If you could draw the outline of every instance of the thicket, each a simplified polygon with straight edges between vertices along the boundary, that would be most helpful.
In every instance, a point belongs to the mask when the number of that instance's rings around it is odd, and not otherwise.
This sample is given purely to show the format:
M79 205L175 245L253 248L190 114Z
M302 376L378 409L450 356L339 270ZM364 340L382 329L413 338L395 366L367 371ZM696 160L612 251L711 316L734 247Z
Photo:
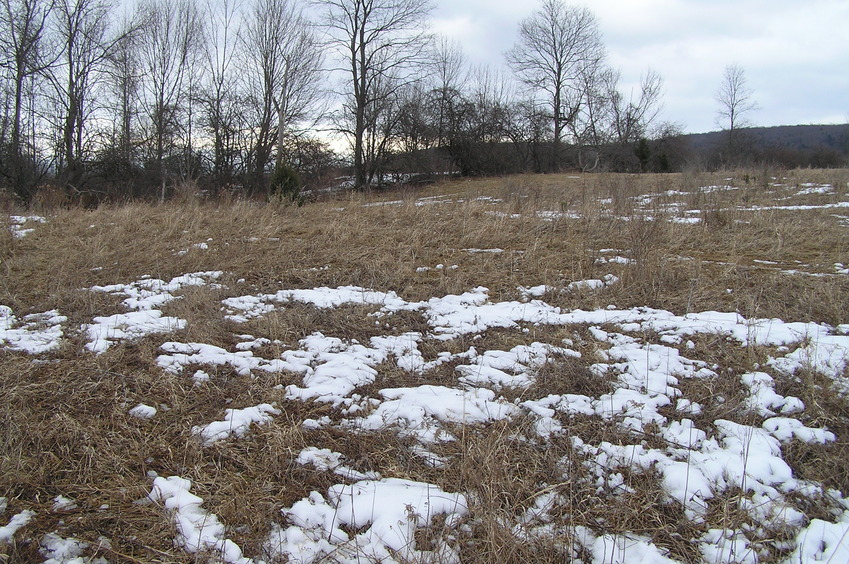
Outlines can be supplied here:
M371 12L358 9L364 0L328 0L314 5L313 21L297 0L144 0L122 18L116 0L3 0L0 12L0 190L9 202L26 207L35 202L95 206L104 201L165 201L194 190L193 197L264 198L281 191L295 202L305 194L335 187L372 188L395 182L432 180L446 175L485 176L544 171L675 172L686 167L747 166L757 159L792 166L838 166L846 163L846 151L691 149L679 126L658 121L662 80L656 73L646 73L638 95L625 96L619 89L619 73L608 65L596 21L591 12L548 0L529 19L520 22L521 39L507 58L512 74L470 67L458 45L423 33L431 10L420 0L379 0L373 18L390 17L390 23L369 19ZM568 48L593 60L554 98L546 76L534 74L533 66L545 67L545 54L531 48L540 23L572 29L579 18L588 32ZM357 36L342 17L348 11L357 16L356 29L372 30L388 47L381 67L360 67L353 76L341 77L326 71L345 59L346 38ZM353 87L359 77L373 85L367 95Z

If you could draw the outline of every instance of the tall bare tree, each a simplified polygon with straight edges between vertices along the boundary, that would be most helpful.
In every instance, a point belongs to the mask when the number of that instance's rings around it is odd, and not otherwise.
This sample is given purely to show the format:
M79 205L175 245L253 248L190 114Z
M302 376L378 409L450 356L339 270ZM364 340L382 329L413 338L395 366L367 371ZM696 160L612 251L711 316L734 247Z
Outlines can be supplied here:
M520 24L519 41L506 55L508 63L523 83L533 90L544 95L550 108L553 131L554 150L553 154L556 166L564 130L577 111L575 104L584 99L581 95L587 77L595 74L602 66L605 55L597 20L588 8L568 5L561 0L544 0L540 8Z
M747 157L751 147L747 145L745 132L739 130L750 125L749 114L760 108L753 96L753 91L748 87L744 70L739 66L735 64L726 67L719 87L715 94L715 100L719 105L716 121L717 125L727 132L725 146L721 149L719 157L725 166L736 166L742 164Z
M323 63L323 54L312 27L294 0L255 0L245 28L243 49L251 99L258 113L254 126L256 134L252 152L254 173L261 178L271 160L274 144L278 146L276 162L278 167L283 163L285 138L295 124L307 118L320 100L322 91L319 77Z
M164 199L166 184L166 157L171 155L174 144L187 124L180 119L188 101L192 70L198 61L203 40L201 13L194 0L148 0L141 7L145 27L140 49L140 57L145 79L143 85L147 113L150 121L151 158L157 169L161 186L160 199Z
M240 82L236 73L236 57L240 31L238 18L240 5L239 0L207 0L208 36L205 53L207 84L202 96L205 113L205 124L212 138L212 172L216 182L224 182L233 174L238 141L239 117L240 110L238 89Z
M114 123L114 138L109 148L113 154L109 159L109 166L129 172L132 167L134 155L134 123L139 113L138 106L142 73L139 49L142 39L140 32L144 27L138 13L131 17L125 17L118 27L118 41L113 45L108 54L106 69L106 88L114 106L108 109L112 112Z
M749 124L747 116L753 111L759 109L759 105L753 98L753 91L748 87L745 72L740 66L733 64L725 67L723 77L719 87L715 94L715 99L719 106L717 113L717 125L730 132Z
M331 45L336 48L342 62L340 69L347 74L347 90L344 108L346 125L340 125L340 130L351 137L354 156L355 183L358 188L366 187L377 173L376 162L367 160L368 147L378 148L385 145L379 138L385 119L381 114L394 106L392 102L400 90L419 77L413 70L415 66L427 59L427 45L429 38L426 28L426 21L432 9L431 0L323 0L319 3L325 8L325 22L329 29Z
M655 121L662 108L661 103L663 80L659 73L651 69L641 77L639 95L632 92L627 96L621 92L618 85L619 77L619 72L611 73L609 86L611 106L611 132L613 141L622 144L633 143L648 135L649 129Z
M83 177L82 162L87 146L87 122L98 108L94 102L94 95L98 83L102 81L110 53L120 41L122 34L133 33L132 28L111 35L113 24L110 13L116 8L110 0L59 0L57 7L57 32L62 42L62 65L57 65L54 82L59 95L59 101L63 111L62 140L59 162L60 175L68 188L79 190Z
M435 112L436 142L439 147L447 144L450 132L456 124L456 107L460 100L461 94L461 82L468 71L464 54L461 45L455 41L440 36L436 42L433 64L434 66L432 94L436 105Z
M28 87L30 94L35 95L34 80L45 73L57 60L57 54L45 43L48 21L54 8L54 0L3 0L0 4L0 50L2 54L2 68L6 72L11 83L13 113L10 126L9 146L4 174L8 179L17 198L24 204L28 204L34 194L33 179L24 152L35 153L34 139L24 151L23 115Z

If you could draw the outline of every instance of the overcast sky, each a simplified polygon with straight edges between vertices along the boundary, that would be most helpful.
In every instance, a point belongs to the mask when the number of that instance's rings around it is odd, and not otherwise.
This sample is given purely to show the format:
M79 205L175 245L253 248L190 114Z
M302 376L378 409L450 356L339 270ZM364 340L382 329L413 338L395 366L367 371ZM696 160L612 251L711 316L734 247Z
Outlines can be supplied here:
M622 72L622 89L636 88L642 74L652 67L664 78L664 120L680 123L686 132L703 132L717 129L715 94L727 65L737 64L744 70L749 88L761 108L749 116L755 126L849 122L849 0L595 0L583 3L597 16L608 53L609 64ZM436 0L434 30L460 41L470 63L486 63L500 67L504 65L503 53L517 41L518 22L538 8L540 1L504 0Z

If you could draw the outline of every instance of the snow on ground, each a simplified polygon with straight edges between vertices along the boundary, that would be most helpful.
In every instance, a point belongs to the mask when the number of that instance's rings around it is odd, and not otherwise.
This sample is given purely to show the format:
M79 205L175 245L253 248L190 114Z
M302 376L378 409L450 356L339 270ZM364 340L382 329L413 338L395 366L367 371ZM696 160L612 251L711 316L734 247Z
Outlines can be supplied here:
M270 404L265 403L241 409L227 409L223 420L214 422L201 426L197 426L192 429L193 434L199 435L202 439L204 445L209 446L232 435L239 437L245 435L253 424L260 425L269 423L274 415L280 415L281 411Z
M174 543L190 553L197 553L201 551L209 551L218 555L221 561L230 564L248 564L255 561L243 556L241 548L226 536L225 528L216 515L208 512L202 507L203 499L191 493L192 481L176 476L166 478L155 477L149 499L153 502L162 506L175 522L178 534Z
M100 354L119 341L137 339L150 334L166 333L185 328L187 321L177 318L163 315L157 308L179 298L173 294L187 287L208 285L224 274L219 271L209 271L178 276L167 282L156 278L144 277L133 283L91 287L90 291L107 293L112 295L127 296L122 302L129 312L94 318L91 324L86 324L82 328L88 339L87 350Z
M150 419L154 417L158 410L154 407L143 404L140 403L128 411L128 415L141 419Z
M27 525L35 515L35 512L30 510L24 510L19 513L13 515L7 524L0 527L0 543L11 543L13 537L17 531ZM5 511L6 497L2 498Z
M461 494L445 492L435 485L396 478L386 478L377 480L363 480L350 484L338 484L330 487L326 498L318 492L312 491L308 497L281 511L290 525L286 528L275 525L265 545L270 556L296 562L435 562L446 563L459 562L459 555L448 539L439 539L434 550L426 551L418 549L415 534L417 529L430 526L434 518L440 515L447 515L446 526L449 530L468 512L466 498ZM340 528L342 525L365 531L352 536Z
M594 291L618 281L612 274L600 279L573 281L561 288L537 284L518 288L522 301L492 301L486 287L409 303L393 291L353 286L287 289L265 294L234 295L221 301L222 322L237 327L297 303L319 308L358 307L381 325L398 312L419 313L427 326L420 332L378 334L364 342L316 332L293 343L273 342L281 351L274 359L259 356L271 338L236 331L233 351L211 344L179 341L179 334L161 343L157 366L200 387L210 380L209 367L226 366L247 379L261 373L287 373L297 382L283 388L284 400L221 410L222 419L191 427L192 436L204 446L248 436L255 425L274 425L288 402L318 402L330 415L302 422L304 428L331 426L349 433L396 432L412 443L411 452L437 470L448 461L430 451L439 443L456 440L455 429L516 418L528 419L542 446L554 436L569 440L599 496L626 493L625 473L656 475L666 502L696 524L706 524L711 504L732 495L730 503L751 523L743 530L712 528L693 541L706 562L755 563L767 555L787 554L786 562L849 562L849 500L818 483L799 479L784 459L782 449L797 442L829 446L837 438L829 429L809 426L802 400L776 392L776 380L808 369L832 378L833 392L849 395L849 327L741 317L738 313L709 311L680 315L647 307L561 310L541 299L554 291ZM188 479L155 477L148 500L162 507L175 526L175 545L189 553L212 552L223 562L246 563L280 558L303 562L410 561L459 562L459 530L474 506L463 492L446 492L435 485L357 470L341 454L317 444L300 450L293 462L317 472L329 472L337 484L280 509L261 553L246 557L223 522L203 508ZM182 330L188 321L163 315L161 308L186 288L215 284L223 273L210 270L167 280L144 277L132 283L89 288L120 297L126 312L96 318L81 327L88 352L99 354L125 340ZM603 527L553 526L551 515L565 513L569 499L546 487L510 527L519 538L574 539L591 562L672 562L671 556L649 538L632 533L608 534ZM728 347L769 347L771 358L755 371L735 376L746 393L741 406L748 425L722 418L697 424L704 408L685 393L687 380L718 378L724 367L692 358L693 339L701 335L724 338ZM62 344L68 321L55 310L18 319L10 308L0 305L0 347L38 355L52 352ZM594 358L584 358L568 339L558 344L535 342L501 350L468 346L490 329L524 332L536 326L582 327L597 346ZM539 370L549 363L570 359L584 363L595 377L610 383L613 389L597 396L564 393L536 397L533 392ZM630 443L590 442L569 434L566 422L575 417L597 418L616 426ZM41 554L50 562L73 562L84 554L88 544L51 533L40 538ZM379 388L366 394L387 363L409 374L414 385ZM0 527L0 543L22 535L35 513L23 509ZM599 264L630 264L620 249L602 249ZM143 420L156 416L156 408L139 402L126 413ZM428 374L449 364L454 381L429 384ZM417 532L433 526L439 520L427 550L417 545ZM53 511L68 511L76 502L58 495ZM829 194L825 186L804 186L799 195ZM832 519L810 518L804 511L813 505ZM459 338L468 341L460 353L448 346ZM467 253L502 253L502 249L467 249ZM782 206L769 209L805 209L822 206ZM562 481L573 479L564 460ZM843 275L844 264L835 264L835 275ZM771 533L784 530L781 540Z
M331 403L341 417L304 422L306 427L334 425L354 433L388 429L416 440L424 453L435 442L456 440L443 424L475 425L515 417L529 417L542 440L564 432L562 419L578 415L607 419L635 438L633 444L587 443L573 436L571 440L602 488L622 487L621 472L657 472L668 503L679 506L688 519L704 523L711 500L732 491L743 491L737 503L756 528L744 531L710 529L699 542L705 559L732 562L756 562L760 553L788 548L767 534L777 526L798 532L793 546L802 563L842 554L845 513L833 509L835 522L808 520L797 500L802 497L831 508L849 506L839 492L827 491L819 484L798 480L782 457L782 445L794 441L827 444L836 440L832 432L803 424L805 405L797 398L776 393L773 376L764 371L742 374L739 381L749 391L743 405L763 422L746 426L729 420L715 420L711 427L699 428L687 415L701 413L701 407L683 395L679 384L686 379L715 378L722 367L686 357L694 335L719 335L735 346L769 346L778 351L767 365L781 375L811 367L833 378L839 390L849 354L849 335L823 324L786 322L778 319L746 319L735 313L704 312L678 316L666 311L647 308L562 311L538 299L526 302L491 302L486 288L409 303L394 293L353 287L283 290L274 294L227 298L222 305L232 322L253 319L297 301L325 309L350 304L366 307L379 319L401 311L417 311L428 321L429 333L378 336L365 343L315 333L274 359L261 359L248 350L233 353L209 345L166 342L158 362L163 368L180 374L187 365L229 364L246 376L255 371L280 370L300 374L303 383L286 387L286 400ZM341 455L316 445L301 452L296 461L355 482L312 494L282 512L283 524L276 524L266 546L269 555L288 556L308 562L332 556L332 561L347 562L359 557L386 558L403 547L405 557L419 557L405 511L430 487L362 473L344 464ZM589 367L598 378L612 379L616 389L598 397L570 394L507 401L501 391L530 389L538 369L553 359L581 356L568 348L539 343L506 350L475 350L426 358L419 348L424 341L443 342L461 336L478 335L493 327L515 329L541 325L584 325L599 344L599 361ZM596 562L670 562L669 556L648 539L629 534L611 535L582 531L585 548ZM357 390L377 380L379 367L387 361L420 376L446 362L455 362L456 386L423 385L380 389L376 397L363 397ZM194 429L206 443L247 432L252 423L272 423L276 408L228 410L229 419ZM654 428L667 446L649 449L640 439ZM466 506L457 493L431 492L431 498L448 500L455 506ZM339 528L340 523L369 528L353 537ZM440 562L456 557L455 548L441 545ZM527 289L528 298L544 294L545 286ZM674 405L678 417L671 419L659 410ZM657 342L645 342L645 334L655 334ZM416 526L428 526L426 521L414 520Z
M45 557L44 564L108 564L107 560L101 557L95 558L87 558L83 556L86 550L90 547L89 543L73 538L64 538L55 533L47 533L39 542L39 551L41 555Z
M254 353L271 339L238 333L234 351L202 343L164 342L157 363L165 371L186 376L199 385L210 378L202 368L226 364L245 377L258 372L289 372L302 380L285 388L285 400L329 403L338 415L304 423L306 427L333 425L355 434L385 429L413 439L425 457L431 444L456 440L446 426L484 424L509 418L528 417L542 441L566 433L562 421L578 415L608 420L633 437L633 444L587 443L576 437L570 438L602 492L623 487L622 472L657 472L668 503L679 506L687 519L704 523L711 500L734 490L743 492L736 504L755 525L745 531L710 529L699 542L705 559L753 563L760 552L789 548L801 563L843 558L849 518L849 501L815 483L798 480L782 457L782 446L794 441L828 445L837 438L827 429L806 426L802 400L776 393L774 376L811 368L833 378L836 390L849 391L843 375L849 361L847 328L770 319L746 319L735 313L703 312L681 316L650 308L563 311L538 299L551 289L544 286L522 288L529 302L492 302L486 288L409 303L395 293L348 286L292 290L227 298L222 303L222 316L237 324L298 302L324 309L355 304L379 320L400 312L418 312L428 324L429 332L379 335L364 343L315 332L269 360ZM266 543L267 556L313 560L355 561L357 557L394 560L437 558L440 562L458 559L456 544L448 531L431 554L417 549L414 533L438 514L449 514L449 526L468 512L464 493L446 493L435 486L358 471L345 464L341 455L317 445L301 451L295 462L348 480L325 492L314 492L282 513ZM538 370L552 360L581 357L565 340L562 347L538 342L505 350L469 350L426 357L420 347L426 341L437 344L499 328L521 331L532 325L583 326L598 344L597 358L588 360L591 373L613 383L615 389L598 397L570 394L504 399L504 390L531 390ZM682 392L682 380L717 377L721 367L687 357L692 338L700 334L721 336L734 346L770 346L776 351L763 370L738 376L748 394L742 405L762 422L752 426L719 419L701 429L688 416L702 409ZM130 284L91 288L122 296L129 312L114 317L125 325L98 319L82 328L91 341L85 347L96 354L124 339L185 327L186 321L170 319L164 326L159 308L184 287L213 283L222 273L208 272L176 277L169 282L146 278ZM177 476L156 479L149 499L165 506L177 528L176 544L189 552L214 550L224 562L250 562L227 536L225 525L202 508L203 500L190 492L191 482ZM670 557L647 538L629 534L613 535L573 530L595 562L668 562ZM54 312L25 317L21 324L6 307L1 310L4 344L37 354L51 351L61 342L63 318ZM204 445L246 436L254 425L272 425L282 409L269 402L224 410L224 418L191 429ZM387 361L420 378L447 362L454 363L455 386L423 384L381 388L373 398L358 391L378 379L380 367ZM43 552L47 558L76 558L85 546L45 537ZM563 500L555 495L545 498L550 506L517 522L517 534L546 534L530 524ZM833 509L835 521L807 520L800 497ZM7 541L34 516L26 510L12 517L0 532ZM767 538L777 525L797 533L789 547ZM156 409L140 402L127 413L142 419L155 416ZM647 433L657 433L667 447L648 447L640 440ZM601 279L576 283L589 289L612 281ZM363 531L353 535L338 528L345 524ZM433 467L444 464L434 456Z
M60 345L63 334L61 324L66 322L67 318L61 315L55 310L48 311L43 313L26 315L20 322L9 307L0 304L0 346L13 350L21 351L36 355L57 349Z
M12 235L15 239L20 239L28 235L33 232L35 228L35 224L42 224L47 222L46 218L35 215L21 216L13 215L8 218L10 223L9 228Z

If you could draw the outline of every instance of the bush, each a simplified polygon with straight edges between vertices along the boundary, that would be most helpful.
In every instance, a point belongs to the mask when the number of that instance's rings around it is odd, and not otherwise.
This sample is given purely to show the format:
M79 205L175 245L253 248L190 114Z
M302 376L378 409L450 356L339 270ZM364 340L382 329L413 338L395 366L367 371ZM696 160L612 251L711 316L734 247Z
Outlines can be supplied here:
M270 181L270 196L291 201L296 203L302 206L303 200L300 193L301 187L301 183L300 176L294 168L286 164L282 164L276 168L272 174Z

